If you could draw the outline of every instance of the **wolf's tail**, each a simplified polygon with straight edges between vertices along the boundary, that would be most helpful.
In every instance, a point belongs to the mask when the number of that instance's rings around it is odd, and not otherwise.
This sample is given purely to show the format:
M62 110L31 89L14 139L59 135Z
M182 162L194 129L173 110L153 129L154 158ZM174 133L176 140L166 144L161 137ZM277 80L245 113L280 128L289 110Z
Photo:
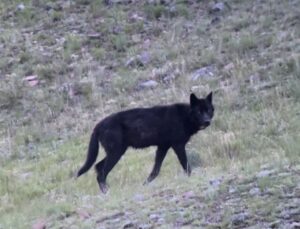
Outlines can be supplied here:
M80 169L77 174L77 177L81 176L83 174L89 170L92 166L96 160L98 155L99 145L99 140L98 131L94 130L90 138L90 139L87 156L86 160L84 164Z

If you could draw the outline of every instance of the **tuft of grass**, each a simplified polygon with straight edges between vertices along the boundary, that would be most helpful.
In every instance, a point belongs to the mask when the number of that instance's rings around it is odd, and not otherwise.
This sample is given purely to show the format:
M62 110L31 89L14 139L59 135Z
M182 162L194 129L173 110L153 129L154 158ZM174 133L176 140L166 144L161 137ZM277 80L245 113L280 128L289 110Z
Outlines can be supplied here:
M37 75L43 79L49 82L53 81L53 80L58 77L57 76L55 67L51 64L46 64L48 65L38 65L36 66L36 70L35 70Z
M57 1L54 5L48 1L24 1L25 11L15 11L20 0L0 1L0 21L3 25L0 32L0 166L0 228L29 228L39 219L44 218L48 228L95 228L103 226L109 228L123 228L128 221L149 224L153 227L226 227L250 227L258 223L268 226L280 216L272 208L288 205L289 200L283 194L297 193L295 186L299 181L296 168L299 163L299 122L300 74L297 21L299 5L297 0L283 1L275 0L255 2L230 2L232 10L222 13L219 23L211 23L214 16L207 14L207 4L202 1L193 2L179 1L168 4L154 4L138 1L134 4L114 4L108 7L100 0L79 0L70 4ZM148 186L142 185L152 168L156 148L128 151L107 178L111 189L108 195L100 195L93 170L75 180L74 175L86 157L88 135L99 120L113 112L131 108L178 102L187 102L190 91L202 94L214 90L215 116L211 126L193 137L187 148L189 160L193 167L193 174L188 180L171 149L163 164L160 176ZM145 52L151 56L151 61L143 66L122 67L130 58ZM272 168L284 171L287 175L277 173L274 177L258 180L255 175L266 163ZM188 77L197 69L211 65L214 70L213 75L193 82ZM150 79L160 82L160 86L153 90L135 90L138 83ZM234 225L231 216L241 213L241 209L250 214L245 225ZM38 75L39 85L31 87L21 81L26 75ZM98 219L125 211L126 216L98 223ZM265 195L249 196L250 189L258 186ZM81 219L77 212L81 209L90 213L88 219ZM99 160L105 156L104 151L100 147ZM284 219L280 218L283 227L287 225ZM240 184L240 180L245 178L247 182ZM49 12L44 6L50 7Z
M232 37L230 42L229 43L229 50L233 51L241 55L245 55L248 51L255 49L258 47L258 42L255 36L251 34L243 34L238 37Z
M72 58L74 54L75 54L79 51L80 51L82 45L82 41L78 36L71 34L69 34L66 38L64 44L63 56L66 62L72 61L71 60Z
M51 18L52 22L58 22L62 20L64 16L62 12L58 11L53 11L51 14Z
M127 35L123 33L120 33L120 34L112 36L112 44L114 49L118 52L125 52L127 50L129 43L129 41Z
M163 16L167 11L165 6L160 4L148 4L150 5L145 5L144 8L144 13L146 14L147 18L151 19L153 19L151 20L156 19L156 20Z
M28 27L34 25L34 23L36 23L38 19L38 17L34 9L27 5L25 5L24 9L16 11L16 17L17 23L23 26Z

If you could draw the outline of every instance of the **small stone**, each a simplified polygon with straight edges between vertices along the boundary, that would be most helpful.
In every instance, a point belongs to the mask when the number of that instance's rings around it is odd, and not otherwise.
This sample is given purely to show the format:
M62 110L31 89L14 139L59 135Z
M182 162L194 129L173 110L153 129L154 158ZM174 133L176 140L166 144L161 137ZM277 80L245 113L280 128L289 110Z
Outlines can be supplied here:
M135 226L135 224L131 222L129 222L125 223L125 225L123 227L123 229L134 228Z
M227 8L229 9L230 8L228 4L226 3L220 2L218 2L212 5L211 6L209 9L209 13L213 14L222 12Z
M91 34L87 34L87 37L91 39L100 39L101 38L101 34L99 33L89 33Z
M28 76L23 79L23 81L26 81L29 86L33 87L39 84L39 81L37 76L35 75L30 75L32 76Z
M37 80L33 80L28 82L29 86L33 87L37 85L38 85L39 81Z
M157 82L153 80L149 80L147 81L146 81L142 83L139 84L139 87L142 89L152 89L158 86L158 82Z
M269 228L278 228L278 227L281 223L281 221L280 220L276 220L270 223L269 224Z
M150 224L141 224L137 227L140 229L149 229L154 227Z
M79 215L80 219L83 219L81 220L86 219L90 218L91 214L90 216L90 213L84 210L77 210L77 214Z
M231 194L236 192L237 189L234 187L230 187L229 190L230 195Z
M218 187L222 182L222 179L214 179L209 181L210 185L214 187Z
M300 222L294 222L290 224L290 228L293 229L300 229Z
M141 54L134 57L129 58L129 59L125 64L126 67L143 66L147 65L151 60L150 56L148 52L145 52L141 53Z
M224 70L227 71L229 71L233 69L234 68L234 64L232 62L230 63L225 66L224 65Z
M291 218L291 215L289 210L283 210L280 214L280 218L285 219L286 219L286 220Z
M137 43L141 42L142 38L141 40L141 35L139 34L136 34L132 35L132 41L136 43Z
M46 229L46 223L44 219L40 219L42 220L38 220L37 222L32 225L32 229Z
M215 4L214 5L212 8L214 10L220 11L224 10L225 6L223 2L219 2Z
M189 192L185 192L183 195L183 198L186 199L188 199L195 196L194 192L192 191L187 191Z
M144 201L145 200L145 196L141 194L137 194L132 198L136 201Z
M104 2L106 5L119 4L126 4L124 5L129 4L130 4L134 2L134 0L104 0Z
M22 11L26 8L25 7L24 3L21 3L17 5L17 10Z
M149 219L150 217L150 220L156 221L160 218L158 214L150 214Z
M142 54L138 56L138 58L141 64L144 66L150 62L150 56L148 52L143 52Z
M165 219L164 218L160 218L157 220L157 224L162 225L166 224L165 223Z
M132 21L143 21L144 19L144 18L135 13L131 15L129 19Z
M275 171L273 170L263 170L259 172L256 176L257 178L261 178L269 176L273 174L274 174Z
M164 77L163 77L162 81L165 83L169 83L175 80L176 79L176 75L174 74L170 74L168 75Z
M250 188L249 194L253 196L260 195L260 193L261 193L259 188L255 187L251 189Z
M249 217L249 214L247 213L238 213L240 214L233 215L231 218L232 223L235 225L243 224Z
M210 66L203 67L193 72L191 76L191 80L194 81L198 80L200 78L205 78L214 76L213 70L214 72L214 68L211 64Z
M132 57L130 58L129 58L125 64L126 68L127 67L135 65L136 57Z
M287 172L281 172L283 173L279 173L278 176L279 177L284 177L291 176L291 173Z

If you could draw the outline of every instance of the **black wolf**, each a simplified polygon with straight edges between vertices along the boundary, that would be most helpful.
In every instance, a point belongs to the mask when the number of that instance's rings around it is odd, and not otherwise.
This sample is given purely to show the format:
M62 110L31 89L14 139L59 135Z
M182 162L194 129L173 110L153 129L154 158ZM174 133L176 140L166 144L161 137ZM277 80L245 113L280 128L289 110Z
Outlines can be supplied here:
M96 125L91 136L87 156L85 163L78 172L78 177L89 170L96 160L99 148L99 140L106 152L106 157L94 166L97 173L97 179L100 189L104 194L107 191L106 178L109 173L129 147L138 148L142 148L150 146L157 146L154 168L145 182L148 183L155 179L159 173L163 161L170 147L174 150L184 171L189 175L191 174L191 168L187 160L185 146L192 135L209 126L214 114L214 108L212 102L212 91L206 97L199 99L193 94L190 95L190 104L179 103L165 106L156 106L149 108L137 108L119 112L111 115L105 118Z

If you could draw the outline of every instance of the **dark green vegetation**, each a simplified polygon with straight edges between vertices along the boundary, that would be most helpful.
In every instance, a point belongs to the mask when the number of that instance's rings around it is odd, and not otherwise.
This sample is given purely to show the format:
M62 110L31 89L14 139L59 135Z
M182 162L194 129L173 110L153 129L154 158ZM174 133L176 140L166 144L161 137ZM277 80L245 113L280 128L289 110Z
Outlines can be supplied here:
M47 226L55 228L87 228L96 227L115 228L116 223L121 226L156 225L161 221L162 228L172 228L176 226L231 227L243 227L254 225L258 228L273 227L286 228L299 221L299 206L297 202L299 198L300 126L300 24L299 14L300 4L299 0L241 1L230 0L220 13L210 13L212 3L208 1L174 1L170 5L146 4L144 0L133 4L119 4L106 7L98 0L57 1L45 0L1 0L0 5L0 173L0 228L25 228L43 219ZM191 91L202 97L211 90L215 90L216 115L210 128L195 136L187 148L189 159L195 168L191 178L187 182L174 154L165 160L162 175L152 184L144 188L140 185L151 170L155 149L129 151L110 175L110 193L106 196L100 195L91 171L85 179L73 180L74 175L84 159L89 136L84 133L90 133L97 121L112 112L139 106L184 102ZM205 191L213 186L215 179L224 176L216 192ZM261 178L255 177L265 167L273 173ZM141 84L147 80L153 80L151 90ZM170 195L179 202L169 200ZM182 198L188 192L189 198Z

